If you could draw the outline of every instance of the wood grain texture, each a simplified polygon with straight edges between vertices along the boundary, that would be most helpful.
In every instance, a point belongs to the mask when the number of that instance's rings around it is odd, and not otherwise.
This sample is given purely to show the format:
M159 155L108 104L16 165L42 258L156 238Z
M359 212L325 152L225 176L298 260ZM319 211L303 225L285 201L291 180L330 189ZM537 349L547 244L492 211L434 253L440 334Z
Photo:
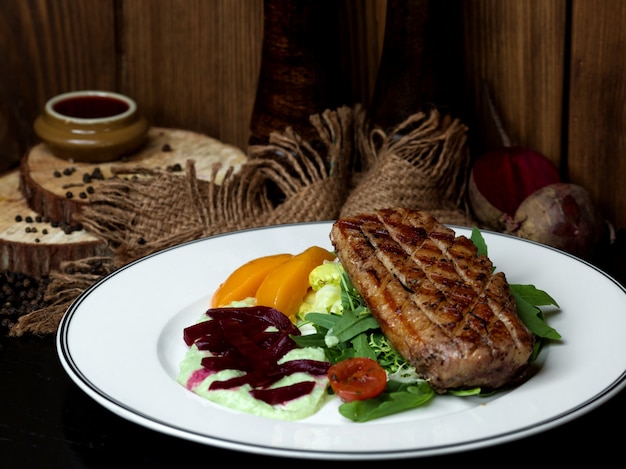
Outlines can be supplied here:
M342 106L352 104L346 92L349 88L342 72L342 45L340 41L340 3L333 0L264 0L264 29L260 70L251 122L251 144L263 144L268 142L270 133L290 126L308 142L316 138L318 132L310 125L309 116Z
M1 0L0 5L0 56L5 72L0 75L0 172L16 164L27 150L38 143L31 126L47 98L64 91L90 88L109 89L133 96L154 125L196 131L246 149L261 62L264 0ZM512 139L541 152L562 168L565 176L589 189L616 228L626 228L626 191L623 184L626 168L624 115L623 104L626 91L626 31L626 5L620 0L464 0L458 3L462 10L462 35L448 16L426 11L432 46L456 36L463 53L461 58L442 53L432 55L438 70L462 65L449 107L458 109L469 127L473 156L500 143L487 112L481 89L481 80L486 79ZM387 0L340 0L340 74L349 82L348 101L370 105L383 46ZM448 2L430 2L445 12ZM413 47L423 47L419 39Z
M260 66L263 34L263 0L102 0L3 0L0 5L0 58L10 73L0 78L0 171L16 164L28 147L38 143L31 126L46 100L61 92L76 89L110 89L131 95L155 126L186 129L206 134L243 149L247 146ZM367 104L372 93L382 38L385 0L343 0L341 6L343 52L341 73L349 74L358 84L350 88L350 101Z
M245 148L248 139L249 125L258 75L263 28L263 3L259 0L215 0L210 2L201 0L134 0L121 2L119 47L123 66L121 91L135 97L155 125L188 129L208 134L225 142Z
M462 104L463 100L462 10L460 2L445 0L387 0L385 31L379 68L377 72L374 93L370 108L370 114L373 122L385 129L393 128L416 112L427 110L433 106L459 116L463 114Z
M16 165L21 155L35 140L32 124L47 99L62 92L81 89L94 89L115 90L117 82L116 53L115 42L110 39L115 37L114 10L114 0L93 2L88 0L3 0L0 4L0 61L4 69L0 85L0 169Z
M68 229L67 225L55 223L31 209L22 195L19 188L21 181L19 170L15 169L0 175L0 271L5 270L24 273L33 276L46 276L53 270L58 270L62 262L82 259L86 257L111 255L109 249L105 242L84 230Z
M542 153L559 167L564 156L561 144L565 71L563 67L565 58L566 36L566 0L527 0L511 1L489 0L464 1L465 53L466 75L468 94L474 102L469 107L474 110L474 119L469 123L477 151L485 150L502 145L488 112L482 88L482 80L486 81L491 90L496 105L509 135L514 142L534 149Z
M345 0L340 13L341 23L341 40L344 45L346 53L343 58L344 62L342 73L349 75L350 91L351 102L358 103L368 106L371 101L373 93L383 47L386 16L386 0Z
M37 144L22 158L20 169L22 180L21 188L23 196L32 210L46 218L72 226L79 225L76 217L90 202L92 194L97 194L103 182L114 177L140 177L132 174L124 174L119 172L140 169L167 171L184 176L187 160L193 160L197 178L207 180L213 180L214 165L220 164L221 166L214 179L219 185L230 167L237 171L247 159L246 155L237 147L225 144L204 134L178 129L151 127L148 133L145 144L134 153L114 161L95 163L76 162L55 156L45 143Z
M572 47L568 129L568 169L571 180L587 188L598 203L603 214L618 227L626 228L626 33L624 27L626 23L626 2L619 0L605 0L599 4L592 1L573 1L572 20Z

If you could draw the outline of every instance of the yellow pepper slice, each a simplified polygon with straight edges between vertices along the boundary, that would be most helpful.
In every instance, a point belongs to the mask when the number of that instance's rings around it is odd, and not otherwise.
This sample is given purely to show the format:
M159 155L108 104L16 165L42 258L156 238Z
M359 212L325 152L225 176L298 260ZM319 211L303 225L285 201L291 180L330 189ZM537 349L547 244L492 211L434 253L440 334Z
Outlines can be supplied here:
M249 297L254 297L260 285L270 271L294 257L292 254L283 253L256 258L244 264L238 268L218 287L211 300L211 307L217 307L227 305L234 301L242 300Z
M260 285L255 296L258 305L273 307L289 317L293 320L309 288L309 273L316 267L326 261L331 261L335 259L335 254L318 246L313 246L294 256L289 260L270 271Z

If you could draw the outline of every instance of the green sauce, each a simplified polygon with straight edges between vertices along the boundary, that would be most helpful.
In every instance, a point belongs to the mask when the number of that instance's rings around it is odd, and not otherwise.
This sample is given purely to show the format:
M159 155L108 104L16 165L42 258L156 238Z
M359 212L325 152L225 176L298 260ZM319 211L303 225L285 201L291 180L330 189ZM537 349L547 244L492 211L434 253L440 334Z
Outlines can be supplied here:
M271 405L256 399L250 393L250 384L231 389L209 390L210 384L214 381L224 380L244 374L237 370L225 370L208 375L201 363L202 357L211 355L210 352L198 350L196 346L192 345L186 354L180 365L180 371L177 381L191 391L212 402L239 411L264 417L286 420L299 420L315 414L329 398L327 391L328 381L327 376L313 376L306 373L297 373L285 377L271 387L283 386L307 380L317 382L312 393L278 405ZM323 349L315 347L305 347L290 351L278 363L298 359L306 359L326 361Z

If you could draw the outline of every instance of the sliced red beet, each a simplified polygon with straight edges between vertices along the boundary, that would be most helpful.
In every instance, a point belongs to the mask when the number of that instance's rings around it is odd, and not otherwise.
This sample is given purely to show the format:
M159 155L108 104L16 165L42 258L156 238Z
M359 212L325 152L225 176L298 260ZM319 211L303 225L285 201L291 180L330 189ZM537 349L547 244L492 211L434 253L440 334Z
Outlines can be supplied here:
M551 184L560 182L560 176L557 168L547 157L538 152L519 145L513 145L497 109L487 82L483 80L483 91L489 111L502 142L502 147L484 154L475 161L472 168L468 188L469 202L476 218L489 228L501 231L507 228L507 224L525 199L538 190Z
M220 318L224 318L237 319L245 322L252 321L262 321L279 329L288 331L294 335L299 335L300 331L290 320L286 315L273 308L265 306L251 306L253 307L235 308L218 308L210 309L206 312L207 316L215 319Z
M212 335L208 335L198 339L194 343L199 350L209 351L215 354L222 354L227 352L232 349L232 346L225 341L222 335L216 336Z
M219 330L218 324L211 321L205 321L186 327L183 331L183 337L185 342L188 346L192 345L195 341L209 334L212 334Z
M223 389L230 389L248 384L253 388L263 388L271 385L283 377L279 375L269 375L260 371L253 371L247 373L244 375L225 380L212 382L209 388L210 390Z
M540 188L560 181L560 175L555 165L543 155L537 152L521 146L512 146L498 149L487 153L478 158L472 167L472 177L479 192L496 208L509 216L513 216L520 205L526 198Z
M214 308L207 311L208 320L185 329L184 338L188 345L195 344L199 349L211 352L212 356L204 357L200 362L207 371L215 372L228 369L244 371L244 375L221 381L214 381L208 389L229 389L247 384L251 386L253 395L258 392L260 399L269 402L282 403L308 393L313 389L315 383L309 382L272 389L267 388L286 376L298 372L302 372L320 376L327 372L330 363L306 359L289 361L279 366L277 362L288 352L294 349L296 345L291 336L300 334L300 330L282 313L270 307L246 307L242 308Z
M247 362L240 357L230 356L208 356L201 359L201 365L211 371L216 372L229 369L233 370L248 371L252 369L247 363Z
M224 326L224 338L251 364L254 369L268 369L272 367L280 357L276 357L270 353L269 349L262 348L243 334L241 330L237 327L237 323L225 320L221 322Z
M295 343L288 333L282 332L276 337L272 343L266 343L268 353L278 361L278 359L296 347Z
M278 405L303 396L312 392L315 386L314 381L305 381L286 386L268 389L254 389L250 391L253 397L271 405Z
M251 371L244 375L226 380L220 381L215 381L211 384L209 389L227 389L248 384L254 388L262 388L267 387L285 377L298 372L308 373L312 375L321 376L326 374L330 365L328 362L306 359L299 359L288 361L269 369ZM239 369L234 367L232 369Z
M298 359L296 360L288 361L279 365L280 371L285 376L298 372L304 372L313 375L326 375L331 363L307 359Z

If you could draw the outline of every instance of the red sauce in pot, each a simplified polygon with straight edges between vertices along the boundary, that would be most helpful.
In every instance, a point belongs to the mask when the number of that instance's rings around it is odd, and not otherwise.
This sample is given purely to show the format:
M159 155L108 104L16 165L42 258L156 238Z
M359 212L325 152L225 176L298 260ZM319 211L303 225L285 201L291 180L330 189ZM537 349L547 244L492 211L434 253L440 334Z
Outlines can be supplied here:
M129 105L125 102L116 98L101 96L78 96L65 99L56 103L53 107L54 111L62 115L75 118L81 118L88 119L112 117L124 113L129 109Z

